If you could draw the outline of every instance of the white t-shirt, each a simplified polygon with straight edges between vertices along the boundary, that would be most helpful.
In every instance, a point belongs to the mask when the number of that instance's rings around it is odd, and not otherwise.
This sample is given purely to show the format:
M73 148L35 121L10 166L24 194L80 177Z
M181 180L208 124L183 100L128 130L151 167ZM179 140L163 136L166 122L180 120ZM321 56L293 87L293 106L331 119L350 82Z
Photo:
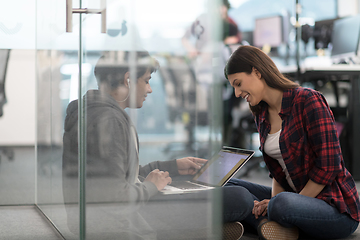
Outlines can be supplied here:
M286 176L286 179L291 188L296 192L296 189L291 179L287 169L280 150L279 139L281 131L280 129L278 132L272 134L268 134L265 141L264 148L265 153L271 157L277 160L281 166Z

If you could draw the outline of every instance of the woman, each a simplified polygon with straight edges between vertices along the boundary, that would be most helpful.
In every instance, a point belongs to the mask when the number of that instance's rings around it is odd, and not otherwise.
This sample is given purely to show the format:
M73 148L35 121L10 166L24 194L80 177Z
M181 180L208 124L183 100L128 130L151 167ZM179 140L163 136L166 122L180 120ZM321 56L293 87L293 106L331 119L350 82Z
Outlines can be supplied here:
M227 185L244 187L254 196L254 206L245 221L257 229L261 239L297 239L300 231L313 238L325 239L344 238L355 232L360 220L360 202L353 178L345 167L333 115L323 95L315 90L304 88L284 77L279 71L272 60L260 49L250 46L241 46L230 57L225 68L225 76L234 88L236 97L242 97L247 101L254 116L260 138L260 148L272 179L272 188L234 179Z

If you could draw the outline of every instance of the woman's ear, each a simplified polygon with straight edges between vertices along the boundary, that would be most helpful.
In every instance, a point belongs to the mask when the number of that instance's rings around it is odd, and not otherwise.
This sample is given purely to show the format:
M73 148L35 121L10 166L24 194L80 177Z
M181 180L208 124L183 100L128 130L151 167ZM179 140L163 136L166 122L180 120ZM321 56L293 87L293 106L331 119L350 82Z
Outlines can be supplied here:
M252 69L253 73L255 73L258 78L261 79L261 74L254 66Z

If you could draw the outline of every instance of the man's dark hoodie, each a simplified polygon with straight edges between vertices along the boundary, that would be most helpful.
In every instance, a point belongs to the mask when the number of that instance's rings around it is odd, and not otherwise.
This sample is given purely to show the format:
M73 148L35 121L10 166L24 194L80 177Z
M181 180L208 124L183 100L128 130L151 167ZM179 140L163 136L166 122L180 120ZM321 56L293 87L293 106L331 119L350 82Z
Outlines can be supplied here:
M133 203L143 203L159 192L153 183L146 181L141 183L137 180L139 175L145 178L152 170L157 169L170 172L170 176L178 175L178 172L175 160L169 161L156 161L142 167L139 166L138 149L138 138L135 127L128 115L118 104L114 98L107 94L96 90L89 90L84 97L85 120L83 124L86 129L85 141L86 139L87 185L86 197L88 202L117 202L130 201ZM78 164L78 99L70 103L66 111L65 128L63 139L64 148L63 155L64 190L67 190L66 179L77 174ZM65 201L77 201L71 193L68 197L64 191Z

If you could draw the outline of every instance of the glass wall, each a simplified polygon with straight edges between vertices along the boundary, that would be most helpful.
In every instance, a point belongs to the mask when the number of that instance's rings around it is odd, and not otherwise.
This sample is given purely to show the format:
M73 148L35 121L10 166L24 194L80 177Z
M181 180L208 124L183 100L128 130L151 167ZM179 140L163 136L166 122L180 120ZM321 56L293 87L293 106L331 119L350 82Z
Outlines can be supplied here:
M194 1L98 0L72 2L71 9L91 9L87 14L73 13L67 20L72 29L66 30L66 4L59 0L37 0L37 22L36 26L37 70L37 205L45 213L66 239L136 239L140 237L164 239L171 239L180 235L190 239L199 234L205 238L219 238L217 229L221 220L219 195L213 192L194 197L188 195L172 196L162 195L156 192L168 178L156 169L169 172L172 178L189 179L188 175L179 175L176 159L191 157L210 158L222 145L221 90L223 82L218 75L222 67L220 59L220 1L210 0ZM106 23L106 34L101 31ZM44 168L49 169L47 173L42 172Z
M65 109L68 103L64 99L64 95L68 94L69 90L65 82L68 77L64 71L64 65L69 64L73 64L73 68L79 69L77 60L79 37L78 33L66 33L66 1L54 1L38 0L36 3L36 46L37 106L36 110L37 120L37 139L36 158L37 162L36 201L37 205L59 230L66 239L77 239L77 235L70 233L67 223L67 216L64 204L63 189L62 172L63 133L64 129ZM68 186L73 189L75 194L80 191L76 180L73 184ZM78 198L74 204L78 210ZM79 21L79 18L74 17L74 22ZM79 3L74 2L79 8ZM76 217L79 219L79 212Z
M35 52L34 48L35 38L35 21L33 13L35 9L35 1L19 1L15 2L1 2L0 5L0 133L0 205L23 205L34 204L35 198L35 97ZM21 4L22 8L18 7Z

